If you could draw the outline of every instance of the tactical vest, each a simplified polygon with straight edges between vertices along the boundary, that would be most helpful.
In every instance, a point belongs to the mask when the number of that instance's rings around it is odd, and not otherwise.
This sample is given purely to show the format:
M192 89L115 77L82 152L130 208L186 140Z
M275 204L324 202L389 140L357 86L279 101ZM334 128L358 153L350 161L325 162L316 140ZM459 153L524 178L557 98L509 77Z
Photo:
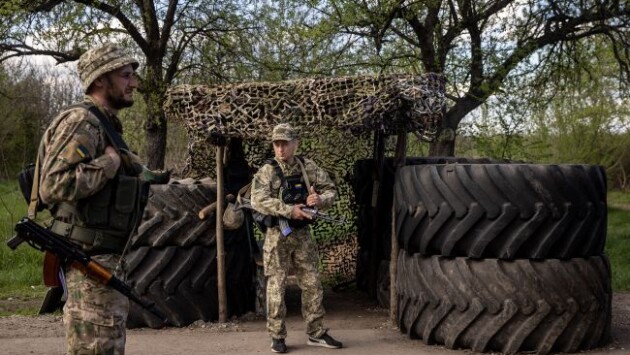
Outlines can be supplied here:
M278 194L279 197L284 203L293 205L298 204L305 204L308 196L309 192L302 174L298 174L289 176L285 176L278 162L274 159L270 159L264 163L269 164L274 168L274 174L280 178L281 184ZM260 226L269 227L278 226L278 219L273 216L264 215L257 212L253 211L253 218ZM289 219L288 222L290 227L295 228L302 228L314 222L313 220L301 220ZM295 158L300 160L300 162L304 163L303 159L296 155Z
M55 218L51 230L81 244L87 252L94 254L105 253L118 253L122 252L131 234L140 221L145 206L148 200L149 184L142 181L135 175L130 167L122 167L116 177L108 181L103 188L93 195L73 203L63 202L56 205L51 209ZM93 105L80 104L71 107L82 107L93 113L98 117L110 140L110 143L120 148L128 149L122 138L113 128L98 109Z

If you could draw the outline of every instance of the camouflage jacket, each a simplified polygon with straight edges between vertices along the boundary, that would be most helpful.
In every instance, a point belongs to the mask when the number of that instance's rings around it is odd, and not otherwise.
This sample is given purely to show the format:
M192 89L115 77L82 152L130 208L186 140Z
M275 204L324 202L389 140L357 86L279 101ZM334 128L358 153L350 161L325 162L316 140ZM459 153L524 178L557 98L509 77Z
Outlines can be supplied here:
M265 164L253 177L251 192L251 204L254 209L262 214L287 218L290 219L293 206L283 202L279 196L280 189L282 182L279 176L275 174L274 167L270 164ZM304 167L310 183L321 197L323 204L322 209L330 208L334 202L336 195L335 185L326 172L320 168L311 159L304 159ZM300 167L296 159L292 165L277 159L276 160L285 176L302 175Z
M117 172L113 167L114 163L110 156L104 153L106 146L109 145L106 133L102 128L98 118L88 111L82 108L69 108L64 110L55 117L44 134L42 141L43 146L40 150L43 154L40 158L40 181L39 192L43 201L48 204L77 201L90 196L102 189L108 180L116 176ZM114 126L120 128L120 122L116 116L99 107L111 119ZM87 95L85 101L92 104L96 103Z

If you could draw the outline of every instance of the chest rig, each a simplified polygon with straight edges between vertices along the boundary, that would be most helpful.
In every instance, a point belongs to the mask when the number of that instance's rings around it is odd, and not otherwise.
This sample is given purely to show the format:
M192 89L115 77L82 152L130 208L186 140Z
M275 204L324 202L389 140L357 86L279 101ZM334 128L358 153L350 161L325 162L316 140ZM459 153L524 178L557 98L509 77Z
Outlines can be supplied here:
M144 207L148 200L149 184L141 181L131 167L127 167L121 162L121 169L115 177L107 182L103 188L93 195L75 202L62 202L53 207L53 213L55 217L51 230L83 245L85 250L93 254L122 252L132 232L140 221ZM71 107L80 107L89 111L98 118L111 144L119 151L129 149L122 138L99 109L95 106L84 103Z
M281 184L279 192L279 196L282 201L287 204L305 204L309 193L307 184L305 180L304 174L298 174L287 176L285 176L281 168L276 160L273 160L272 166L274 167L274 173L281 179ZM295 228L301 228L313 223L313 220L296 220L290 219L288 222L290 227ZM303 165L303 159L297 156L294 158L297 159L299 164Z
M271 165L274 169L274 175L280 179L281 183L278 191L272 191L272 194L276 194L285 204L305 204L309 194L308 187L303 174L297 174L286 177L276 159L270 159L264 163ZM278 226L278 221L277 217L260 214L259 212L253 211L252 214L256 223L263 232L269 227ZM314 222L313 220L298 220L288 219L289 226L293 228L302 228ZM298 164L305 163L301 157L295 155L295 159L298 159Z

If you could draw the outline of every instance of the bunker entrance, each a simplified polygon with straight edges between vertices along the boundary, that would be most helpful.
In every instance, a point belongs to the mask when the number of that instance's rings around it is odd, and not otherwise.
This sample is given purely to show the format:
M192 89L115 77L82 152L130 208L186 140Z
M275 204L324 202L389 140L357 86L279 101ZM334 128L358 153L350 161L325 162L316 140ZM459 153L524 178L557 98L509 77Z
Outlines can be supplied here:
M207 298L216 303L216 225L213 217L200 221L196 215L198 210L217 201L220 189L227 200L251 180L253 173L273 155L269 138L273 127L279 123L289 123L299 130L301 143L298 153L312 159L334 179L339 196L329 215L349 221L344 226L321 221L313 226L313 235L318 244L323 276L329 284L339 287L356 281L359 288L376 298L380 284L387 282L383 270L390 251L391 199L393 188L392 157L396 145L394 137L413 133L426 140L433 140L444 111L444 81L440 75L421 75L389 75L295 80L275 83L248 83L217 86L195 85L177 85L168 91L165 109L168 119L181 121L186 128L189 140L184 180L153 189L150 203L131 252L132 266L130 281L150 298L163 300L163 306L172 310L170 319L176 319L175 325L183 326L198 319L208 320L217 319L216 305L208 305ZM249 266L256 257L257 245L247 241L256 233L250 222L241 228L226 231L225 254L228 314L238 314L253 308L255 267ZM151 316L131 306L130 326L154 325ZM217 187L217 150L221 155L223 189Z

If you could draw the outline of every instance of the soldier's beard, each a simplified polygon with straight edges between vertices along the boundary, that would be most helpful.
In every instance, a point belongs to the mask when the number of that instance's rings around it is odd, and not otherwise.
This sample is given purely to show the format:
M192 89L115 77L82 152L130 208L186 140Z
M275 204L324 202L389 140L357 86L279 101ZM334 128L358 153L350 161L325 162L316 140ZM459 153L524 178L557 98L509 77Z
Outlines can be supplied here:
M118 110L125 108L131 107L134 103L134 99L127 99L123 96L124 97L115 96L113 96L109 98L109 102L112 108Z

